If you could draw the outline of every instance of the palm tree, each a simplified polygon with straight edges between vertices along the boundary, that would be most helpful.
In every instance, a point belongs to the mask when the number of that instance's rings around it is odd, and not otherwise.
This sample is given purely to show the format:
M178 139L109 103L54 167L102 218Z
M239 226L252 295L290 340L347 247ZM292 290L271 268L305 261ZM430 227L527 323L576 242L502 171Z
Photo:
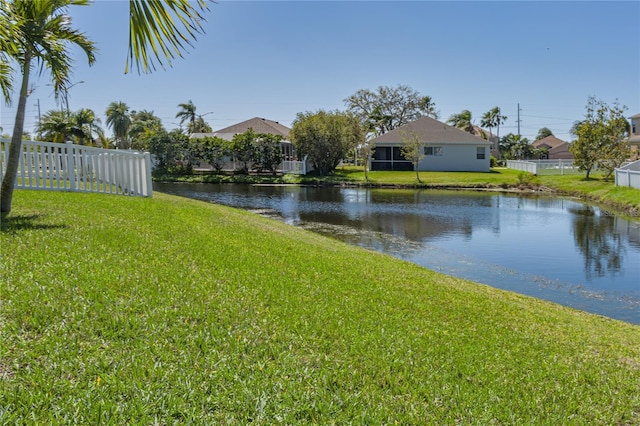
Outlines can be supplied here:
M131 145L132 149L141 150L148 150L148 145L145 140L150 135L154 133L164 131L161 119L154 115L153 111L143 110L138 111L132 111L131 116L131 125L129 129L129 136L131 140Z
M472 121L472 113L468 110L463 110L461 113L452 115L446 122L457 128L470 133L474 133L474 127Z
M424 96L420 102L420 108L425 116L437 119L439 118L439 113L436 108L436 104L435 103L430 96Z
M492 110L490 110L483 115L481 120L480 122L480 126L482 127L486 127L489 129L490 133L490 137L493 137L491 130L494 126L495 128L494 119L492 114Z
M7 104L10 102L10 94L13 90L12 69L9 63L9 58L6 52L9 52L11 42L10 29L9 25L0 25L0 91L2 92L2 96ZM3 10L2 14L3 18L5 13Z
M101 120L96 116L94 111L90 109L84 108L79 110L71 115L75 125L75 134L78 138L79 145L84 145L87 138L89 141L89 145L93 145L93 136L95 131L96 135L100 129Z
M491 137L493 136L491 132L491 128L497 128L497 139L499 142L499 130L500 124L502 124L506 121L507 117L501 114L500 108L496 106L484 114L481 121L480 125L483 127L489 127ZM494 146L493 149L497 151L498 146Z
M4 28L0 34L3 54L18 62L22 71L22 78L14 127L6 168L0 191L0 210L4 216L10 212L13 192L17 177L17 172L22 149L22 135L24 126L26 102L29 91L29 79L31 69L35 63L39 69L46 69L50 72L56 97L65 92L68 86L72 60L71 47L76 46L86 54L90 66L95 62L94 45L83 33L71 28L71 19L65 12L69 5L89 5L88 0L15 0L0 2L0 27ZM6 68L7 62L3 60L2 62Z
M154 59L162 68L166 68L162 58L163 56L170 67L174 57L181 57L183 52L196 40L196 35L203 33L204 12L208 11L207 0L168 0L160 1L138 0L129 0L130 32L128 58L125 68L125 74L129 71L130 64L135 63L138 72L148 73L156 69Z
M192 133L211 133L212 129L210 125L204 120L202 115L198 115L194 123L191 134Z
M500 125L505 123L507 119L507 116L501 114L501 111L499 107L495 107L492 111L495 111L495 120L494 122L496 126L495 126L497 130L497 136L499 140L499 133Z
M73 117L65 110L51 110L43 114L37 125L36 131L37 131L39 139L52 142L63 143L69 139L74 132L73 130L75 123Z
M116 101L110 103L106 110L106 125L111 128L114 134L116 141L115 143L118 148L126 149L130 148L128 135L131 124L131 119L129 113L129 108L123 101L114 102Z
M64 13L68 5L89 5L89 0L15 0L0 2L0 89L6 101L10 100L12 69L7 58L12 58L22 67L22 81L12 140L0 193L0 211L4 215L10 212L14 185L16 181L21 149L21 136L24 125L25 111L31 65L34 60L39 64L41 70L46 69L51 72L56 97L64 93L69 84L69 74L71 58L67 49L69 44L76 44L86 53L90 66L95 61L93 44L84 35L70 27L71 19ZM156 69L154 59L164 68L163 55L170 67L172 58L181 56L196 38L196 34L203 33L203 12L208 11L207 0L167 0L161 1L129 0L130 34L128 56L125 67L125 73L129 70L130 63L135 63L138 71L147 73Z
M190 99L188 103L184 103L178 104L178 107L181 108L175 117L180 119L180 126L186 121L190 122L187 124L188 133L194 133L196 126L196 118L197 116L196 111L196 107Z

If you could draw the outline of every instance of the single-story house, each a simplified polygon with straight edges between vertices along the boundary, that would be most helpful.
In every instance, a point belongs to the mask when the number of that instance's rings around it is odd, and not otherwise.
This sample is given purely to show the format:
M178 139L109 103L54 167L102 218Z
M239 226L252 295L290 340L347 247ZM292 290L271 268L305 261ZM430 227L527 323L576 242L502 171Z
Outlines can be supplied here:
M285 141L287 139L291 129L283 125L278 122L259 117L255 117L210 133L195 133L191 135L192 138L196 138L210 136L216 136L226 140L231 140L234 135L244 133L251 128L254 132L259 133L270 134L282 136Z
M533 148L543 149L544 151L540 158L541 159L557 160L560 159L568 159L573 160L574 156L569 149L570 145L569 143L558 138L552 135L542 138L532 143Z
M292 172L290 168L298 169L300 166L293 164L299 162L297 156L294 146L288 139L291 129L278 122L259 117L255 117L236 124L220 129L210 133L194 133L190 135L191 138L218 137L226 140L231 141L235 135L244 133L250 129L259 134L269 134L283 136L280 145L283 156L283 162L281 165L281 172ZM238 166L233 158L225 158L223 170L232 171L236 170ZM211 170L213 166L205 164L201 164L198 168L204 170ZM309 164L305 164L306 168L301 169L307 171L313 170Z
M490 172L490 156L491 142L426 116L372 139L375 148L370 164L370 170L414 170L412 162L406 159L402 153L401 149L407 137L417 136L424 145L423 150L424 156L418 165L418 171L459 171Z
M291 129L283 125L278 122L259 117L255 117L236 124L220 129L210 133L194 133L189 137L194 138L210 137L215 136L226 140L231 141L236 134L241 134L251 129L256 133L270 134L282 136L283 139L281 143L283 153L287 159L293 158L294 154L292 145L288 139Z

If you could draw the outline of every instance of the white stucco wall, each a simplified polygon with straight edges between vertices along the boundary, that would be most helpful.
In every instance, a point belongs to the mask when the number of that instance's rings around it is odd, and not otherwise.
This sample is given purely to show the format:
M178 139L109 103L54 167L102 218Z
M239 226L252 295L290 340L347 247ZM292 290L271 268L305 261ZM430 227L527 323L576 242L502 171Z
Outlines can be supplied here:
M427 146L442 146L442 156L426 156L420 161L419 168L420 171L463 171L486 172L490 171L490 145L439 145L431 144ZM477 147L483 147L485 151L485 159L477 159Z

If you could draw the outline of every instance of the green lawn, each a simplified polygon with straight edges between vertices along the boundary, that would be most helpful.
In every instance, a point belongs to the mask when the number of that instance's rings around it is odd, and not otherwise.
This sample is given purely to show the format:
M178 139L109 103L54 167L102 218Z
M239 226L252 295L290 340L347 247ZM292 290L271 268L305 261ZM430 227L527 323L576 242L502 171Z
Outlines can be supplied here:
M530 424L621 425L640 424L640 327L439 274L393 258L354 247L244 211L156 193L153 198L17 190L12 214L2 225L0 253L0 424L414 424Z

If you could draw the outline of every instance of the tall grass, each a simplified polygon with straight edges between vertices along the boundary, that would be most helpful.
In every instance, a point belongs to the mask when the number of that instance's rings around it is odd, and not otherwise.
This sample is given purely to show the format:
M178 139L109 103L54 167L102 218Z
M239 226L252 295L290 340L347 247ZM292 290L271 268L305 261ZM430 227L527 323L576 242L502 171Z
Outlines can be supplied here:
M157 193L152 199L92 194L16 191L12 216L2 224L0 254L0 424L577 424L640 424L640 327L432 272L412 264L345 244L246 212Z

